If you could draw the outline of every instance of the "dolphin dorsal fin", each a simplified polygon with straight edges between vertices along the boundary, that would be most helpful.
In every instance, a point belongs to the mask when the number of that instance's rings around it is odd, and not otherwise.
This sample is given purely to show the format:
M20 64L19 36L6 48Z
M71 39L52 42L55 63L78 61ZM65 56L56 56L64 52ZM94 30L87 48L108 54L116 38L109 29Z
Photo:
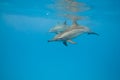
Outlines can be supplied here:
M66 19L63 24L66 25L67 23Z
M73 24L76 25L78 25L77 20L73 20Z
M77 20L73 20L72 26L70 27L74 28L78 27L78 25Z

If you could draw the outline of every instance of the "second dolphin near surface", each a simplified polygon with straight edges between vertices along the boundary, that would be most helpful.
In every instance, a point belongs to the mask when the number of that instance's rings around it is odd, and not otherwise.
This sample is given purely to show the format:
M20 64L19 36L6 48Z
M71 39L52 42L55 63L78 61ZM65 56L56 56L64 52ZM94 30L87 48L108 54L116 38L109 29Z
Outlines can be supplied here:
M71 40L73 39L84 33L92 34L99 35L97 33L93 32L87 27L78 25L77 22L77 20L73 20L73 22L71 26L69 28L58 34L56 34L54 38L50 40L47 41L49 42L60 41L66 46L68 46L67 42L72 43L70 44L75 44L77 43Z
M50 29L49 32L58 34L63 32L69 28L65 20L64 23L55 25L55 26Z

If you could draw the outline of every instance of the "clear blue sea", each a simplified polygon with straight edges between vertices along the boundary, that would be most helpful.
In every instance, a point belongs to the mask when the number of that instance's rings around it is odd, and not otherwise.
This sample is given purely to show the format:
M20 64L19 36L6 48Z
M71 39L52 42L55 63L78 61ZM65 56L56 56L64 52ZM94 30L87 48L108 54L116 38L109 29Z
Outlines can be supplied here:
M58 11L53 9L49 9L49 4L54 4L54 0L0 0L0 80L120 80L120 0L76 0L87 4L91 9L82 13L82 15L88 16L90 18L79 22L79 24L83 24L91 28L95 32L101 36L89 35L82 35L73 40L78 44L68 44L67 48L66 46L59 42L48 43L47 41L55 35L47 31L58 22L62 22L65 20L56 14L60 11ZM72 24L71 23L68 19L68 24Z

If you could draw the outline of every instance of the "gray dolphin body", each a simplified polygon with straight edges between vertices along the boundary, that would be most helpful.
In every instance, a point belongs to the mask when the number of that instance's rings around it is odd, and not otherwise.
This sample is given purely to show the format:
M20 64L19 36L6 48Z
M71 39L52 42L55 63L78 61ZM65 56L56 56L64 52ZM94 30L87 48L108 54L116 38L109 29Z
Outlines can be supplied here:
M58 34L63 32L67 29L69 28L66 23L66 21L62 24L58 24L54 26L54 27L49 30L49 32Z
M76 42L73 42L72 39L73 39L84 33L93 34L99 35L97 33L93 32L87 27L78 25L76 21L73 21L73 23L70 28L69 28L63 32L59 34L58 34L52 39L47 41L49 42L58 41L62 41L65 46L67 46L67 42L71 43L72 44L76 44Z

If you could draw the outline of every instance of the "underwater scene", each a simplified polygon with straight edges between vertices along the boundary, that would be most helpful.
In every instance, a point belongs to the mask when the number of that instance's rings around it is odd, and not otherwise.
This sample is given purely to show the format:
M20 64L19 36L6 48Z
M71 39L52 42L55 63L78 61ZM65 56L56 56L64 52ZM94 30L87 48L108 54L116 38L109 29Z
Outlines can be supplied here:
M120 80L120 30L120 0L0 0L0 80Z

